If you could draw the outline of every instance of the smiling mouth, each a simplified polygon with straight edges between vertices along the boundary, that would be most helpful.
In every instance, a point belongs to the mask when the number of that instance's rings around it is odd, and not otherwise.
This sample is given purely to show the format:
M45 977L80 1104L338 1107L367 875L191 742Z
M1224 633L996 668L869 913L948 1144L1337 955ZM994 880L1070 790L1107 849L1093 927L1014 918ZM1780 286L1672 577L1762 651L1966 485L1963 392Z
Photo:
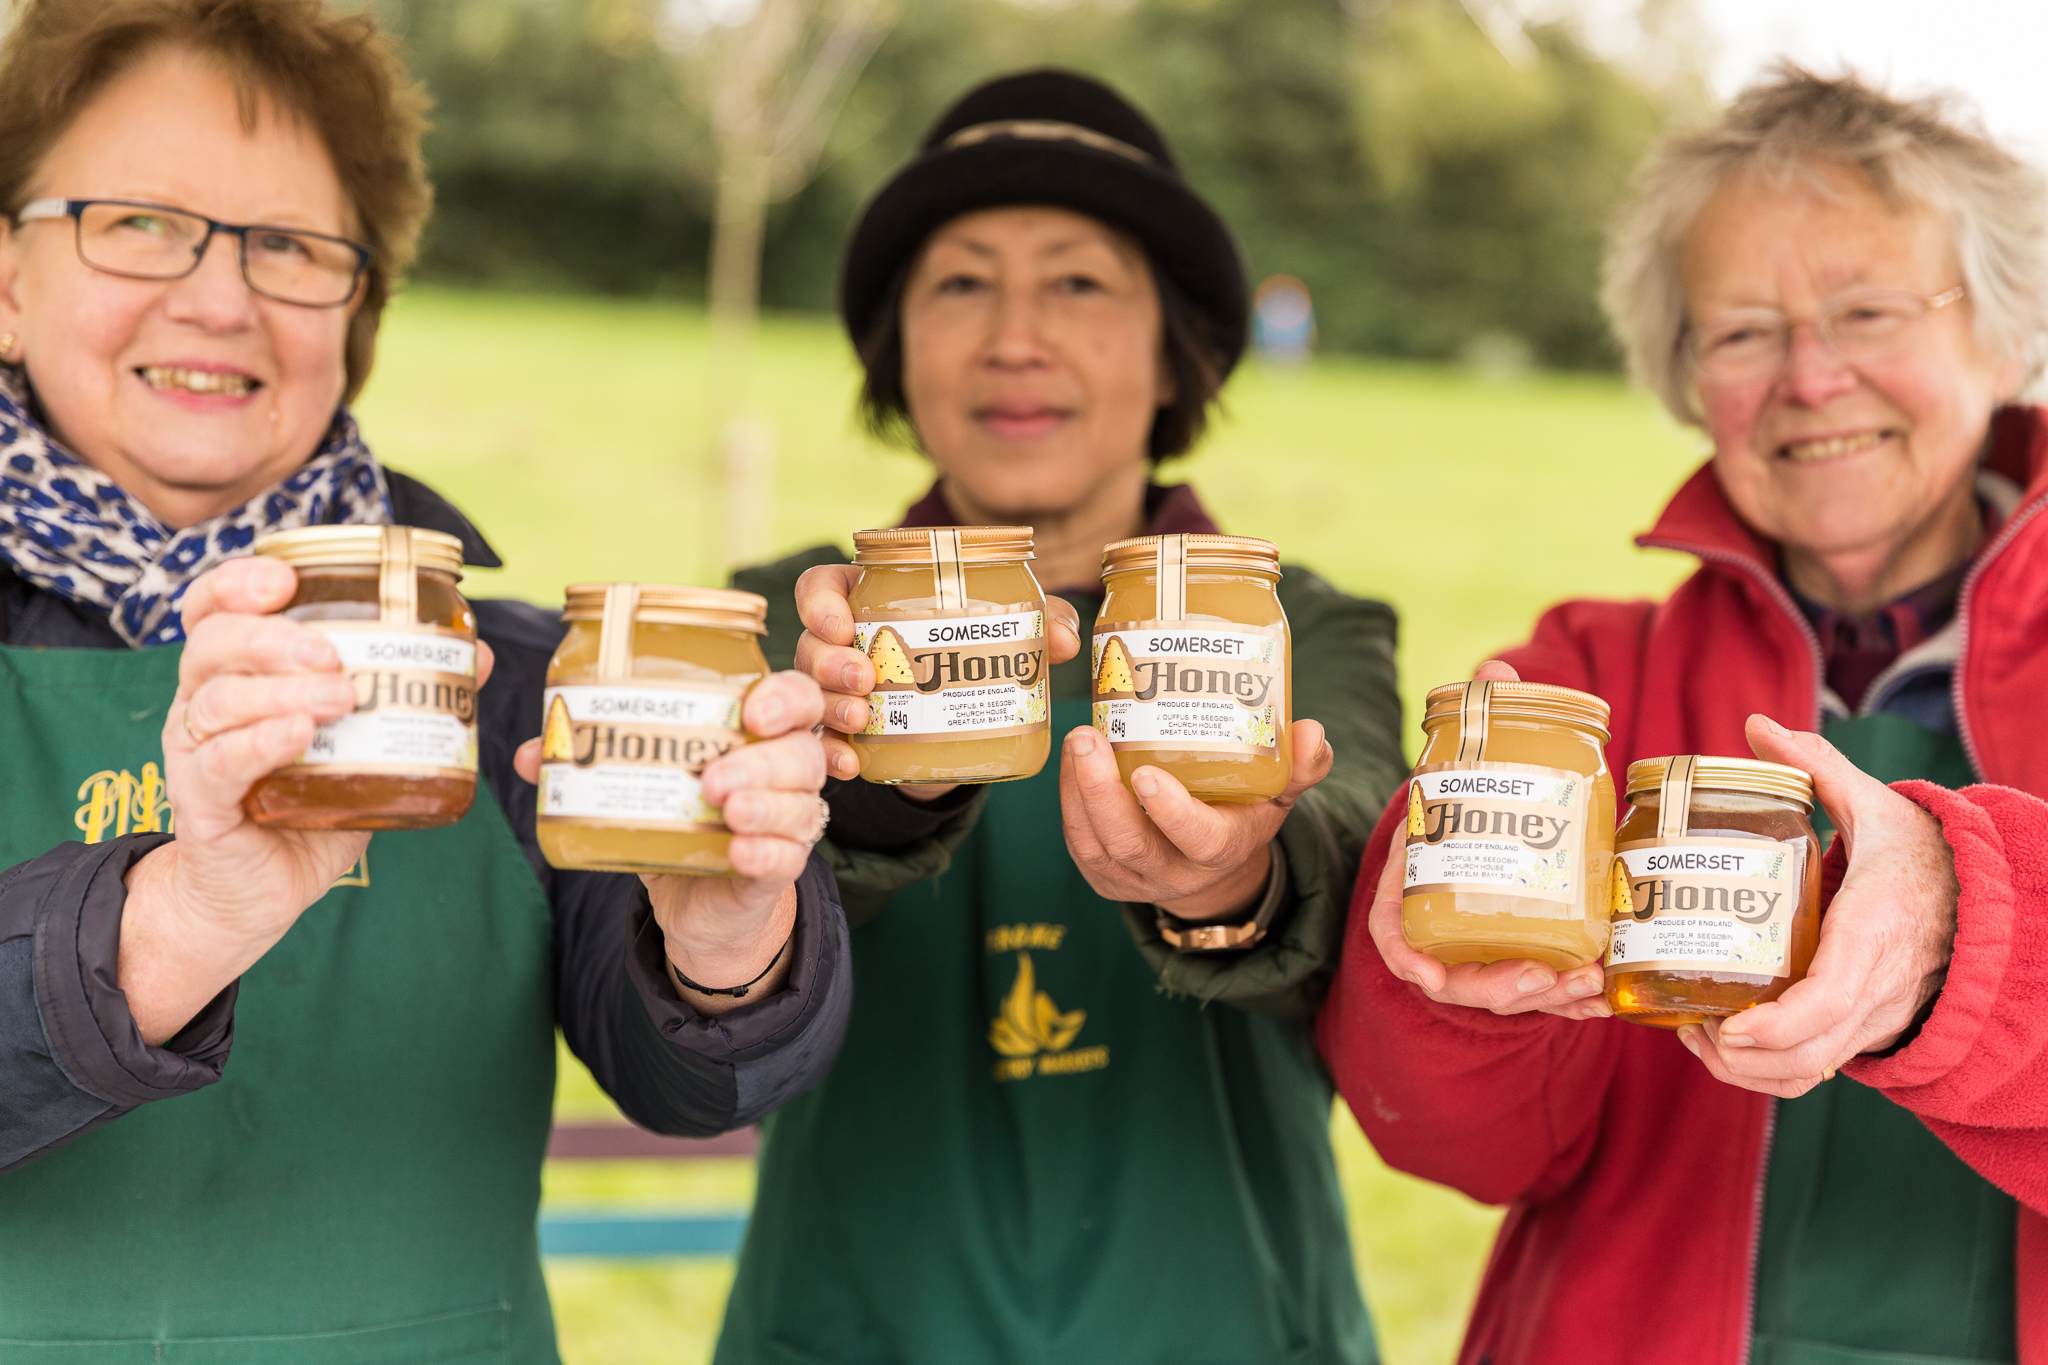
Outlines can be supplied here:
M182 391L206 395L246 396L259 386L258 382L249 376L237 373L194 370L179 367L145 366L136 370L137 375L152 389L160 391Z
M1872 448L1891 438L1895 433L1885 429L1855 434L1787 444L1779 447L1779 456L1793 463L1810 463L1851 456Z

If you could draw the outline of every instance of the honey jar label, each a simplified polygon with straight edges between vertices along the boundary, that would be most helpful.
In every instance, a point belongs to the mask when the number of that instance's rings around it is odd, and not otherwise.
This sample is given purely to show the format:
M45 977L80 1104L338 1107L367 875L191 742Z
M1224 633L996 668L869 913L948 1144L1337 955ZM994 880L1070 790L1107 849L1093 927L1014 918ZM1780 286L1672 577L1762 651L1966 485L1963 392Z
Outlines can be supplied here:
M1285 642L1280 628L1191 626L1186 620L1097 623L1092 652L1092 722L1115 749L1172 747L1181 749L1273 755L1285 720Z
M1049 727L1044 611L1036 604L1018 604L988 614L936 616L855 623L855 647L867 654L876 671L876 690L869 694L869 721L859 738L865 743L909 742L928 738L975 739L1022 735Z
M1591 781L1584 774L1546 767L1483 761L1475 763L1429 765L1417 771L1411 786L1404 877L1404 893L1487 892L1557 904L1561 914L1579 901L1578 879L1583 865Z
M1617 848L1613 917L1607 966L1618 970L1723 969L1750 975L1788 976L1791 924L1799 908L1805 856L1804 843L1735 838L1687 837L1630 842Z
M294 768L412 776L472 775L477 769L476 710L476 645L471 637L442 629L396 630L380 623L310 623L333 644L357 696L353 713L320 726Z
M703 800L699 775L710 761L745 741L740 720L741 696L736 692L639 684L632 686L576 685L552 687L545 691L538 812L543 819L599 820L681 832L724 830L720 812Z

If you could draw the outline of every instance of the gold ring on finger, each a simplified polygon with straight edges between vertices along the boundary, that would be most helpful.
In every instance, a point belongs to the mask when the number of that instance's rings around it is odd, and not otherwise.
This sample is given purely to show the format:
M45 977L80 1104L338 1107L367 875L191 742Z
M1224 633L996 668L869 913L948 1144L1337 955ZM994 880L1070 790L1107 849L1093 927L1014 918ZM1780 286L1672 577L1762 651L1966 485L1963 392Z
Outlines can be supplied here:
M814 845L823 839L831 820L831 809L829 804L824 798L818 797L817 802L819 821L817 829L810 841Z
M1832 1066L1824 1068L1822 1079L1824 1082L1834 1079L1836 1075L1836 1068Z
M189 703L181 706L181 723L182 727L195 748L205 743L210 736L201 733L193 726L192 708Z

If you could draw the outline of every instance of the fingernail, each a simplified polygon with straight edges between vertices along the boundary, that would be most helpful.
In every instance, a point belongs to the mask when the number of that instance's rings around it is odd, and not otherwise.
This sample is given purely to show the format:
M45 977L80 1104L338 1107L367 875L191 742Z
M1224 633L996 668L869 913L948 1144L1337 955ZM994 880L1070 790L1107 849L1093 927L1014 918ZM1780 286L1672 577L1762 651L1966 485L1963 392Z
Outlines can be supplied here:
M1524 995L1533 994L1547 989L1555 983L1555 977L1549 972L1538 969L1531 969L1523 973L1517 984L1519 992Z
M855 703L850 701L839 703L835 708L835 713L838 724L836 728L840 729L844 732L850 732L854 729Z
M291 658L298 666L310 669L321 669L333 667L337 660L333 647L325 641L316 637L298 640L292 647Z
M322 681L316 692L315 704L325 707L352 706L355 702L355 688L347 679L336 678Z
M1603 982L1587 977L1582 977L1573 982L1570 989L1573 996L1582 998L1596 993L1602 989Z
M848 692L860 692L861 674L859 665L850 662L842 670L842 689Z
M1154 775L1142 772L1133 778L1133 787L1137 795L1142 799L1148 799L1157 795L1160 789L1158 781Z
M779 699L772 697L762 699L756 714L760 723L764 728L775 727L784 719L786 709Z
M838 775L844 779L850 780L859 774L859 764L857 758L846 753L835 757L834 763Z
M1678 1030L1678 1039L1693 1055L1698 1056L1700 1051L1700 1035L1703 1031L1696 1025L1685 1025Z
M1093 731L1087 728L1078 728L1068 735L1065 745L1066 751L1071 755L1079 757L1092 753L1094 745Z
M835 614L826 616L820 626L824 637L831 641L836 642L840 635L840 619Z
M1728 1027L1724 1026L1720 1034L1720 1041L1723 1046L1738 1048L1745 1048L1755 1045L1755 1040L1745 1032L1737 1032Z
M1783 736L1790 733L1787 729L1768 715L1762 715L1762 719L1767 729L1773 734Z

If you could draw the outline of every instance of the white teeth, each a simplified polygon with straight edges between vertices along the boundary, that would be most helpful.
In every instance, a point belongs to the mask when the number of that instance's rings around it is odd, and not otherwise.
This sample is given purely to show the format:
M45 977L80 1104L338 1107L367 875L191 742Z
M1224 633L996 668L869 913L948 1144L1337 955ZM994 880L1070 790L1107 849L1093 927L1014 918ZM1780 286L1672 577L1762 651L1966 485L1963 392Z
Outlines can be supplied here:
M139 372L144 381L155 389L180 389L195 393L241 396L251 392L255 382L246 375L194 370L176 367L144 366Z
M1789 444L1783 448L1787 458L1794 462L1809 462L1834 458L1862 451L1878 444L1886 438L1886 432L1875 431L1821 440Z

